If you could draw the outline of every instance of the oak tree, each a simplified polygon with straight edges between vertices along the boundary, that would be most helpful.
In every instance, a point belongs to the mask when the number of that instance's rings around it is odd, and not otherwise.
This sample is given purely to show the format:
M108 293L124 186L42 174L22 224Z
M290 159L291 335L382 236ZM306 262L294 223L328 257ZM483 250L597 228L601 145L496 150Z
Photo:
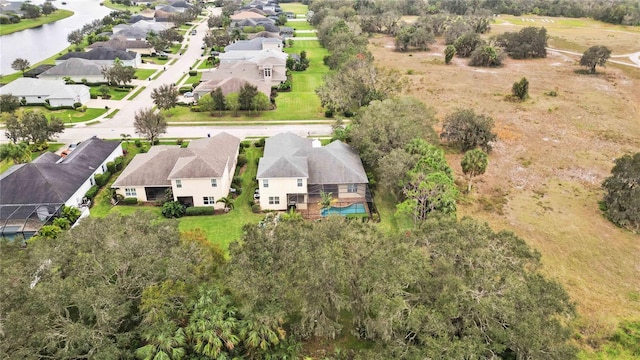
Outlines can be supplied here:
M161 134L166 133L167 122L161 113L157 112L150 108L147 108L136 111L134 118L134 127L136 132L143 135L147 139L150 141L151 145L155 145L155 141Z
M611 54L611 50L605 46L599 45L595 45L586 50L580 60L580 65L588 68L590 74L594 74L596 71L596 66L598 65L604 67Z

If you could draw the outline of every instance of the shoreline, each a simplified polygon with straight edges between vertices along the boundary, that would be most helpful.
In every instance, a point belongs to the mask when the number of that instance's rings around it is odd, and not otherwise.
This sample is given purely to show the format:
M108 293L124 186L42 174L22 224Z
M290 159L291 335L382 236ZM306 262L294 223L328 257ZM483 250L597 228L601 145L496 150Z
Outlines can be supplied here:
M43 25L53 23L60 20L73 16L75 14L72 10L58 9L53 13L48 16L43 15L36 19L32 19L22 20L16 24L6 24L0 25L0 37L6 35L29 29L35 28Z

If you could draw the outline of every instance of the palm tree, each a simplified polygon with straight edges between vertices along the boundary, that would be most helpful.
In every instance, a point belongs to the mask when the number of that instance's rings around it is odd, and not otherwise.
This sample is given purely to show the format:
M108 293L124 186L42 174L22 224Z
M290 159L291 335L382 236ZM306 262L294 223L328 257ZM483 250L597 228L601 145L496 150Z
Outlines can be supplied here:
M321 199L320 203L322 209L328 208L330 207L332 202L333 202L332 192L325 193L322 189L320 193Z
M233 210L234 206L234 199L229 197L222 197L215 202L218 203L223 203L224 205L224 211Z
M240 343L240 339L238 335L238 329L240 322L236 317L236 309L231 303L230 299L225 296L220 295L217 290L205 290L196 303L187 328L187 334L196 354L203 355L212 358L223 358L224 353L233 353L234 348Z
M149 328L142 335L147 345L139 348L135 351L137 358L145 360L161 359L174 360L180 360L184 358L186 354L186 337L183 328L178 327L169 320L166 320L157 326Z
M18 144L8 143L0 146L0 161L7 159L11 160L15 164L27 163L31 161L31 152L27 144L23 142Z

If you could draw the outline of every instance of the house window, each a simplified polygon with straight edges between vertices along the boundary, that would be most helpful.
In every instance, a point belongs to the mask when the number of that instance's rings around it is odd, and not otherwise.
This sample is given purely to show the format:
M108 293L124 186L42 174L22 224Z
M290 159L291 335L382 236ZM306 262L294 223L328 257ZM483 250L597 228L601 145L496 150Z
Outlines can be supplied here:
M103 173L106 172L106 168L104 164L102 164L101 167Z
M303 185L303 179L297 179L297 185L298 187L302 187Z
M128 197L137 197L137 193L135 188L125 188L125 196Z
M176 180L176 188L182 188L182 184L180 179Z
M204 205L213 205L215 204L214 197L212 196L205 196L204 198L203 196L203 201Z
M268 179L263 179L263 188L268 188L269 186L269 184Z
M217 187L217 179L213 178L215 179L211 179L211 186L213 187Z
M271 77L272 75L271 68L264 68L264 76L267 77Z
M280 203L279 197L277 196L275 197L269 197L269 204L272 205L279 205Z
M347 192L350 193L356 193L358 190L358 185L356 184L348 184L347 187Z
M90 180L90 185L93 186L95 185L95 181L93 176L91 176L89 180Z

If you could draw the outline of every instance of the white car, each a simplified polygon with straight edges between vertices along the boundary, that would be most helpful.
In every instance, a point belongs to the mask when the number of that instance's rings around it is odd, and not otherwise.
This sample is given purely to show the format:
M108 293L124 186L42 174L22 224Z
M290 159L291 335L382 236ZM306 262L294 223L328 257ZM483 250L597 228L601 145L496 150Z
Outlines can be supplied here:
M186 98L190 98L195 96L194 95L193 92L186 92L182 95Z

